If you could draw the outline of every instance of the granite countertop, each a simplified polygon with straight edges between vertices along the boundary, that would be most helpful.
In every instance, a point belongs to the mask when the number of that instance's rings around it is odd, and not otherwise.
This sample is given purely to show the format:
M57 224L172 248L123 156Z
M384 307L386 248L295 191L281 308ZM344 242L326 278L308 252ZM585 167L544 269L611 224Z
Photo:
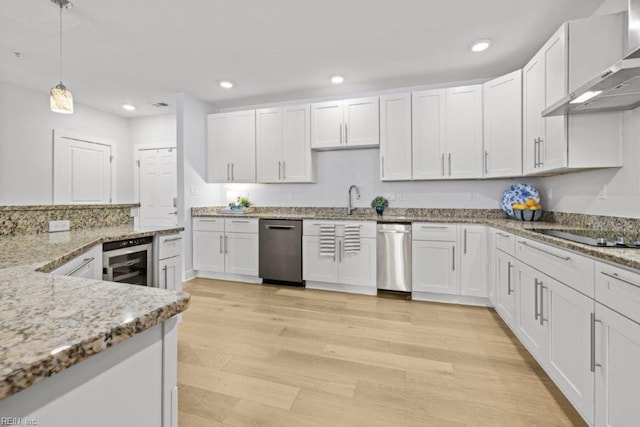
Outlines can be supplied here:
M192 212L192 217L215 217L236 218L241 217L265 219L309 219L318 220L396 222L404 223L419 222L483 224L530 239L539 241L587 255L600 260L614 263L626 267L640 270L640 249L603 248L586 245L534 232L531 228L559 228L566 229L570 228L579 229L592 228L593 224L584 222L584 216L576 215L576 220L572 221L570 216L557 215L565 222L552 222L544 221L528 222L509 219L499 210L467 209L401 209L397 210L401 215L393 214L380 216L373 214L367 209L360 213L356 210L355 215L346 215L343 209L329 208L312 209L308 208L286 209L270 211L266 210L250 211L242 215L227 215L217 213L222 207L193 207ZM617 227L616 217L610 217L606 224L602 228Z
M4 399L79 362L162 322L185 310L188 306L190 297L187 293L88 279L53 275L47 272L101 242L181 232L182 227L140 229L129 225L94 229L74 230L69 232L0 237L0 351L0 399Z

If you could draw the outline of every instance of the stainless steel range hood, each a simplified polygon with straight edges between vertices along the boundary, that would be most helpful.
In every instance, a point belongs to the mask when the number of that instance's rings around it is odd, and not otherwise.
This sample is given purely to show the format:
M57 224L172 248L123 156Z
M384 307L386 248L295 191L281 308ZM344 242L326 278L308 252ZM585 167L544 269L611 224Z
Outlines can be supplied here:
M542 116L558 116L568 114L591 113L610 111L630 110L640 106L640 0L629 0L628 31L628 44L629 48L624 58L602 72L589 81L542 112Z

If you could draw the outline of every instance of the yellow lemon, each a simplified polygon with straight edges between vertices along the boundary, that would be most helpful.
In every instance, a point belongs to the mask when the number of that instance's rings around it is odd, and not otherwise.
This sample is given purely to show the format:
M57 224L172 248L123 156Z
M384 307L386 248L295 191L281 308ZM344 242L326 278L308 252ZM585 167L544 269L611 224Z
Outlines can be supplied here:
M523 210L528 208L527 207L525 204L515 203L511 206L515 209L519 209Z
M526 200L526 205L530 207L538 205L538 204L535 199L530 198Z
M542 206L538 205L534 205L536 206L529 206L529 209L532 210L538 210L542 209Z

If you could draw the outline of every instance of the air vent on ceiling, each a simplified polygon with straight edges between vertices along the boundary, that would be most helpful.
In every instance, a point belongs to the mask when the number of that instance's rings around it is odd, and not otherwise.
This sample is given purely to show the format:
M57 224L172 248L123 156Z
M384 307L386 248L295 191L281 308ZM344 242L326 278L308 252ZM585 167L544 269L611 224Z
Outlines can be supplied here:
M164 102L158 102L151 104L155 107L160 108L168 107L170 105Z

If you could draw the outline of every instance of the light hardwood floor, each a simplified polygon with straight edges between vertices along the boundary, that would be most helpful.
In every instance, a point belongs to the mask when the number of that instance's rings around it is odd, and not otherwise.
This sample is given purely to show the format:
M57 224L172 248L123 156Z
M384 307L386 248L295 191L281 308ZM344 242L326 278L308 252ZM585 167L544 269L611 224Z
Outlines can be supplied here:
M193 299L179 327L179 422L181 427L228 425L317 426L337 425L380 426L418 425L448 426L469 425L487 426L584 425L583 420L492 309L399 300L295 288L245 284L199 279L183 284Z

